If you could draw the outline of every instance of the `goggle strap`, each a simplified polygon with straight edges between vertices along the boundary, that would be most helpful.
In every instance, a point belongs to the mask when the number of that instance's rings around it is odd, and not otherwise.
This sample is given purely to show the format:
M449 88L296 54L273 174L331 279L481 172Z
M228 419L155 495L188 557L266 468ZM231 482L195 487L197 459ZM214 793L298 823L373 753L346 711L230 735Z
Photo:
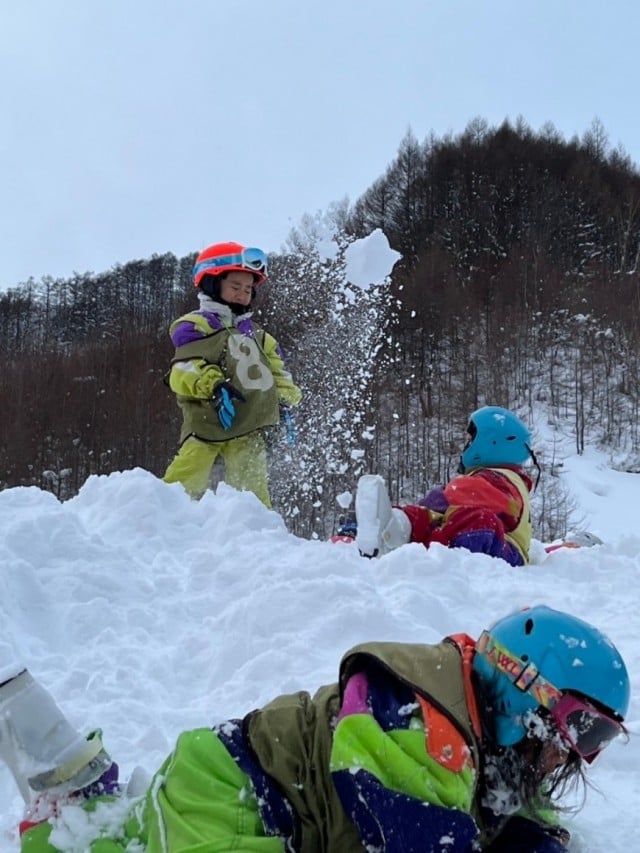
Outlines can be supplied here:
M245 253L241 253L206 259L195 265L193 272L194 276L205 270L211 270L234 265L238 265L250 272L266 272L267 266L267 262L266 257L257 257L252 261L249 257L245 257Z
M508 677L513 684L523 692L530 692L537 702L548 710L562 698L563 692L542 676L534 663L530 661L524 662L496 640L488 631L483 631L477 643L477 651L488 659L496 669Z

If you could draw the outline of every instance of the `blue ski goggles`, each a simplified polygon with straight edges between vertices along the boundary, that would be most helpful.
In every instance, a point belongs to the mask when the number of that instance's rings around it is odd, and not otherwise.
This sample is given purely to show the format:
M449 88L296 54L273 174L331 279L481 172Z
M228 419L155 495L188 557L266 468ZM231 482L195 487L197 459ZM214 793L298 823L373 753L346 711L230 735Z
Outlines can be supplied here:
M268 261L267 256L261 249L249 247L244 249L241 253L222 256L204 260L194 266L193 275L195 277L201 273L206 272L214 274L218 271L232 267L246 270L250 272L262 273L266 278L268 266Z

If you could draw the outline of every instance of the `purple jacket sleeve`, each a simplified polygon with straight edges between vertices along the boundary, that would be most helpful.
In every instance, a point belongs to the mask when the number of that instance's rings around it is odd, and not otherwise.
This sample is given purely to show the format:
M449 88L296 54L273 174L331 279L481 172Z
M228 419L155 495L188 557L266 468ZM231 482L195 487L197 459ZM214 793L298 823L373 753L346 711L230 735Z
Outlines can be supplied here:
M444 494L444 487L437 487L429 491L426 496L419 501L418 505L423 506L432 511L443 515L449 507L449 503Z

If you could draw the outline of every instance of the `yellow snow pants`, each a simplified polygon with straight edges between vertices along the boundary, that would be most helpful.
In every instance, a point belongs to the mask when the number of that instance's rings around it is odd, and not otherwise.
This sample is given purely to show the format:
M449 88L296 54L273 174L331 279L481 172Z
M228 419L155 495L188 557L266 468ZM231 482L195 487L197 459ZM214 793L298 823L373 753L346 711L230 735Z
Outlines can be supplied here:
M168 467L163 478L166 483L180 482L191 497L195 499L202 497L209 485L211 470L219 455L223 458L225 469L224 481L230 486L239 490L252 491L267 508L272 507L268 486L267 459L265 443L261 433L257 431L246 435L223 442L204 442L194 437L187 438Z

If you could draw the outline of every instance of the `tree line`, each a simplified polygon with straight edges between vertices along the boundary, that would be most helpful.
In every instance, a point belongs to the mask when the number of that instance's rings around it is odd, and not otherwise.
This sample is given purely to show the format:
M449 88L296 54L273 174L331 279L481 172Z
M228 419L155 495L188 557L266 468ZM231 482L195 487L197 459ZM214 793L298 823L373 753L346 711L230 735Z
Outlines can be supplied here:
M543 411L557 429L570 430L579 453L588 441L601 441L628 471L639 468L640 174L622 151L609 151L605 131L597 120L581 139L564 140L550 125L535 133L522 121L493 128L475 118L460 135L419 141L409 132L383 175L352 205L342 201L320 218L308 217L293 231L285 251L273 257L270 281L258 294L257 315L281 343L305 398L296 415L298 446L289 449L277 428L270 437L274 503L295 533L327 536L362 471L377 471L387 478L395 500L413 500L454 472L468 414L485 402L514 408L529 422ZM179 426L178 409L163 380L173 353L167 332L170 321L196 304L190 275L196 252L182 259L166 254L126 263L104 272L28 281L0 296L0 341L5 367L1 375L0 488L35 485L65 499L75 495L88 476L140 466L160 476L175 452ZM371 292L345 293L343 255L329 262L318 251L328 229L341 249L379 227L402 256L388 284ZM538 530L548 539L560 534L575 520L554 447L540 447L544 475L536 504Z

